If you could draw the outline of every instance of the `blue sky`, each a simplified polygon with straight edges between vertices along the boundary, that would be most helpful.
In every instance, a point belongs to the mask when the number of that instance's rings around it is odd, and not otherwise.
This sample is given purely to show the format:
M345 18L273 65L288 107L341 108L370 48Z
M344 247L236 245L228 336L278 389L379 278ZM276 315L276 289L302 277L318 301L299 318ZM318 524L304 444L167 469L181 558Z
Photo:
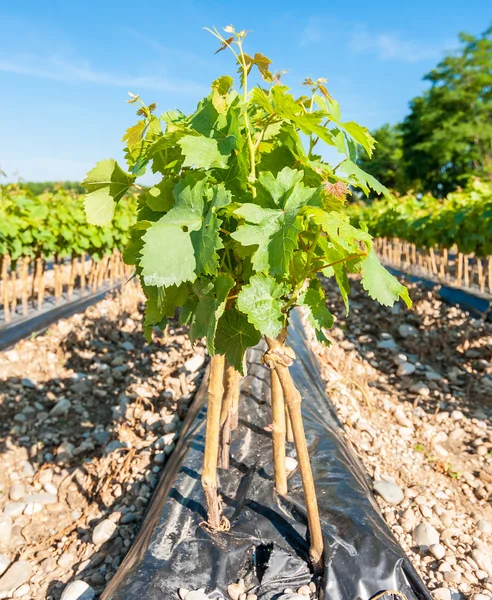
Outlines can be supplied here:
M401 120L407 112L409 101L426 87L421 77L457 44L458 31L480 34L491 21L492 11L486 9L486 0L429 0L364 2L355 0L349 3L270 1L227 2L155 1L140 3L125 0L109 1L20 0L0 5L0 168L14 181L18 176L28 180L81 179L98 159L122 156L120 141L125 129L136 121L133 107L126 103L128 90L141 95L147 102L156 101L161 111L177 107L190 112L214 78L224 73L234 74L233 58L227 51L214 56L217 43L202 27L233 25L238 29L251 29L245 50L262 52L273 60L273 68L288 70L284 82L300 93L303 77L328 77L328 89L341 104L343 116L372 128Z

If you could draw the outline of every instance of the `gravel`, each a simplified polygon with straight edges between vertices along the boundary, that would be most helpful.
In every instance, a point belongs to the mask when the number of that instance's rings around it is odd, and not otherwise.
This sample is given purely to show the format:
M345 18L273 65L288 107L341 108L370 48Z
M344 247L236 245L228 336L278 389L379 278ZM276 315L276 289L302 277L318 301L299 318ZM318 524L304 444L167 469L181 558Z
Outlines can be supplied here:
M94 589L90 587L87 583L81 580L77 580L68 584L65 588L61 596L61 600L94 600L96 593Z
M404 498L404 493L402 489L395 483L391 482L386 482L382 481L380 482L376 482L373 487L375 492L385 500L388 504L396 506L402 502Z
M368 298L357 281L352 284L350 317L346 317L336 286L327 281L328 308L336 318L335 327L326 333L332 343L330 348L320 345L312 336L312 346L319 359L329 396L345 429L345 434L363 461L373 481L377 500L388 525L436 600L469 599L475 594L492 594L492 404L492 323L474 319L457 307L446 305L431 292L409 285L414 307L409 311L399 305L397 310L383 308ZM392 496L383 494L390 480L403 491L403 499L395 505ZM353 343L355 347L348 351L346 341Z
M2 407L0 461L0 538L0 585L16 588L13 594L23 600L67 600L99 597L125 556L140 526L160 473L177 442L182 422L206 365L203 345L192 347L183 328L171 322L166 333L157 335L150 345L143 339L141 295L133 297L125 291L125 298L107 298L82 313L60 321L44 334L17 344L14 350L0 354L0 403Z

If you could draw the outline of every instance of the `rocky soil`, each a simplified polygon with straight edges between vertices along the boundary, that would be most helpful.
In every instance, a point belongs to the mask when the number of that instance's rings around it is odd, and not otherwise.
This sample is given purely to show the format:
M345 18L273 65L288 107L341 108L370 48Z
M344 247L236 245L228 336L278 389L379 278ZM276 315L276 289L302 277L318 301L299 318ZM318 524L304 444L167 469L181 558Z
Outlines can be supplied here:
M148 346L141 334L141 313L137 299L108 298L82 314L60 321L36 339L22 341L11 350L0 354L0 586L0 598L86 600L97 597L112 577L132 542L160 473L175 445L183 417L202 376L205 359L203 346L192 348L183 331L172 323L167 333Z
M381 307L370 300L357 282L353 282L351 314L346 318L342 301L331 282L327 282L330 309L336 316L336 324L329 334L333 343L330 348L311 341L319 357L328 392L345 427L347 439L361 458L374 482L374 489L387 522L437 600L456 600L461 597L476 600L491 600L492 593L492 324L472 318L462 310L442 303L434 294L409 286L415 306L409 311L397 304L392 310Z

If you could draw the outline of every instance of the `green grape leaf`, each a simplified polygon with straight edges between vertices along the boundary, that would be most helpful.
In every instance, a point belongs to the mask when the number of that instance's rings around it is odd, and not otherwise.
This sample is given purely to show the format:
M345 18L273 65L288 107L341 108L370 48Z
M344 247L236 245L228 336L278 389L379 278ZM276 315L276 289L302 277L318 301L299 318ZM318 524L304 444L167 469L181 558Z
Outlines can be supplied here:
M264 335L273 338L277 336L285 325L285 316L282 312L282 307L284 303L281 298L290 292L290 287L285 284L278 284L274 278L259 274L254 276L250 279L249 284L244 286L238 296L237 301L237 307L242 313L246 314L249 321L254 327Z
M247 316L234 308L232 308L224 312L218 322L215 340L215 349L216 353L224 355L229 363L233 366L243 375L245 375L245 354L247 349L258 344L261 338L261 334L248 320Z
M303 291L298 300L298 305L309 308L308 320L315 330L320 341L325 341L326 339L322 332L323 328L328 329L332 327L334 322L333 316L326 306L326 300L324 291L320 282L316 277L310 281L308 288Z
M227 161L231 153L222 153L216 140L203 136L186 135L179 140L178 144L181 148L184 156L183 167L192 167L197 169L223 168L227 168Z
M116 204L124 195L128 190L135 180L135 176L127 173L120 168L116 161L112 159L108 159L97 163L96 167L89 172L81 185L87 190L84 203L85 207L87 221L91 224L103 226L108 224L113 220Z
M368 293L370 297L376 300L381 304L385 306L392 306L400 297L409 308L413 305L409 296L408 289L404 286L383 267L372 249L362 265L362 285Z
M226 113L228 108L228 103L227 98L233 84L233 78L227 75L226 75L218 78L219 79L214 80L211 86L212 88L212 103L214 107L218 113Z
M194 311L194 317L190 331L190 337L193 341L206 336L208 353L215 355L215 337L218 321L223 314L226 307L227 298L230 291L234 285L234 279L228 275L220 273L214 281L203 278L198 279L193 286L193 290L198 298L198 302Z
M353 162L349 159L345 159L339 166L340 171L346 174L350 183L362 189L366 195L369 195L369 188L391 200L391 194L387 188L379 182L371 175L365 172Z
M145 194L146 203L153 211L160 212L167 212L172 208L174 204L173 191L175 184L172 179L166 178L158 184L150 188Z

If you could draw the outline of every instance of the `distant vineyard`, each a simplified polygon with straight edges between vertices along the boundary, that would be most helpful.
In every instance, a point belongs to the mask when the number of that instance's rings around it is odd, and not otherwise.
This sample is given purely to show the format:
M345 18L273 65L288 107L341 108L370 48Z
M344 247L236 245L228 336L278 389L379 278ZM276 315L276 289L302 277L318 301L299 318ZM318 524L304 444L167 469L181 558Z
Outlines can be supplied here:
M412 194L392 199L383 199L368 205L351 205L348 210L352 222L357 225L364 222L373 236L377 238L376 247L384 262L413 273L428 275L444 282L467 287L477 287L481 293L492 293L492 183L475 180L468 188L449 194L445 199L437 199L429 195L418 198Z
M122 278L126 272L119 251L128 241L130 228L134 221L136 199L131 195L118 207L111 227L103 229L86 223L82 197L73 192L64 189L39 195L33 194L29 189L15 185L0 186L0 306L3 310L3 317L7 323L20 308L23 314L27 314L29 304L39 310L47 296L53 296L57 303L64 295L70 299L74 290L98 289L106 279L111 283Z

